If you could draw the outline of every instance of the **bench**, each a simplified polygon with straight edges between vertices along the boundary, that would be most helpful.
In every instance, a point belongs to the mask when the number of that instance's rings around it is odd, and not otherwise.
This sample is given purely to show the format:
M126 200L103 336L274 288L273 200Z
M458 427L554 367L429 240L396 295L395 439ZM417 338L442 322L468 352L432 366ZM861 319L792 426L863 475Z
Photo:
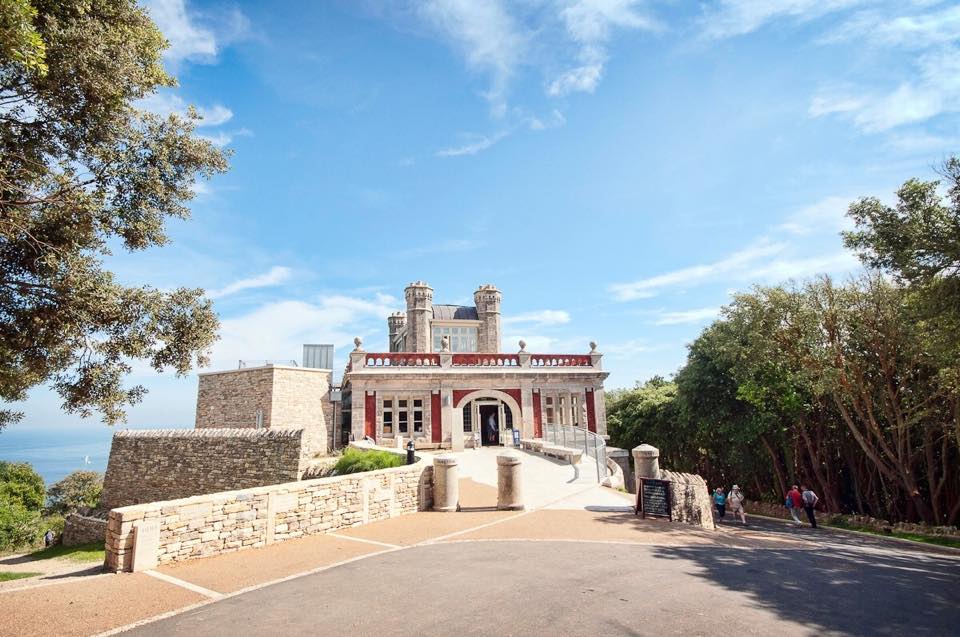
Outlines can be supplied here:
M582 450L565 447L557 445L552 445L544 444L540 451L545 455L555 457L561 460L568 460L572 464L579 464L581 460L583 452Z

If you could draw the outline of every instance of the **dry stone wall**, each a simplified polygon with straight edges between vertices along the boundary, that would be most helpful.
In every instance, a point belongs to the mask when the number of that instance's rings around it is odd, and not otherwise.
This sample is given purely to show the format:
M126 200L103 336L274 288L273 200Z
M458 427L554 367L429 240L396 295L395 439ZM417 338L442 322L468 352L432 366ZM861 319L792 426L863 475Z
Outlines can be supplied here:
M76 513L67 516L61 543L66 546L72 546L97 542L104 542L107 529L107 519L103 517L84 516Z
M712 504L705 480L700 475L666 471L661 471L661 479L671 481L671 503L673 520L695 525L711 530L715 529L715 524L712 512Z
M432 506L432 466L428 458L421 458L417 463L397 468L218 493L170 501L155 502L110 510L106 546L106 568L113 571L141 570L160 564L254 548L289 539L327 532L428 509Z
M123 430L114 434L104 484L100 507L106 510L141 503L175 499L201 494L288 482L299 479L303 431L299 430L207 429L184 430L169 429L165 430Z

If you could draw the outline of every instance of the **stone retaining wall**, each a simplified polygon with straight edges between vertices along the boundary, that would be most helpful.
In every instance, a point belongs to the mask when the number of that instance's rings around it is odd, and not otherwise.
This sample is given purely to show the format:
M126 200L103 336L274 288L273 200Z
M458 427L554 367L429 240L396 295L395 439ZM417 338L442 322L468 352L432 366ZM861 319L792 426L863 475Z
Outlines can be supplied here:
M98 517L90 517L74 513L67 516L62 537L63 546L72 546L97 542L104 542L107 529L107 519Z
M289 482L299 479L303 430L205 429L168 429L164 430L123 430L114 434L106 473L100 507L106 510L140 503L176 499L200 494Z
M118 508L110 511L106 547L106 569L113 571L138 571L166 563L236 551L308 535L323 533L429 509L432 505L432 465L429 458L421 458L415 464L389 469L246 489ZM364 449L381 449L371 446Z
M712 511L712 504L705 480L698 475L661 470L661 479L671 481L671 503L673 520L701 526L706 529L711 530L716 529Z

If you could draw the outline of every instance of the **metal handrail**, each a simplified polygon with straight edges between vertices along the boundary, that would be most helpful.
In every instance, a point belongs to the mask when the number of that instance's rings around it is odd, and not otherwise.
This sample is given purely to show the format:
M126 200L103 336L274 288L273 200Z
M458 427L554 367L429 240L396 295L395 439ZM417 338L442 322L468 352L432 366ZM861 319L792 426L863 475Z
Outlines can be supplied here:
M583 448L585 456L594 458L597 466L597 481L599 482L608 475L606 460L606 443L603 437L583 427L545 423L543 427L543 441L553 444L558 444L565 447Z

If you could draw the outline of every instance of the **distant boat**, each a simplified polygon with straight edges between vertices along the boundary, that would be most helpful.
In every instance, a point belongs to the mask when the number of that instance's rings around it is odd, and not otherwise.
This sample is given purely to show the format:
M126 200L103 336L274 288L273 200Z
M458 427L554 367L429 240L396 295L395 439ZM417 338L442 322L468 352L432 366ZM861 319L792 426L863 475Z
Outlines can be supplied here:
M90 458L87 454L84 458L84 464L88 465L91 464Z

